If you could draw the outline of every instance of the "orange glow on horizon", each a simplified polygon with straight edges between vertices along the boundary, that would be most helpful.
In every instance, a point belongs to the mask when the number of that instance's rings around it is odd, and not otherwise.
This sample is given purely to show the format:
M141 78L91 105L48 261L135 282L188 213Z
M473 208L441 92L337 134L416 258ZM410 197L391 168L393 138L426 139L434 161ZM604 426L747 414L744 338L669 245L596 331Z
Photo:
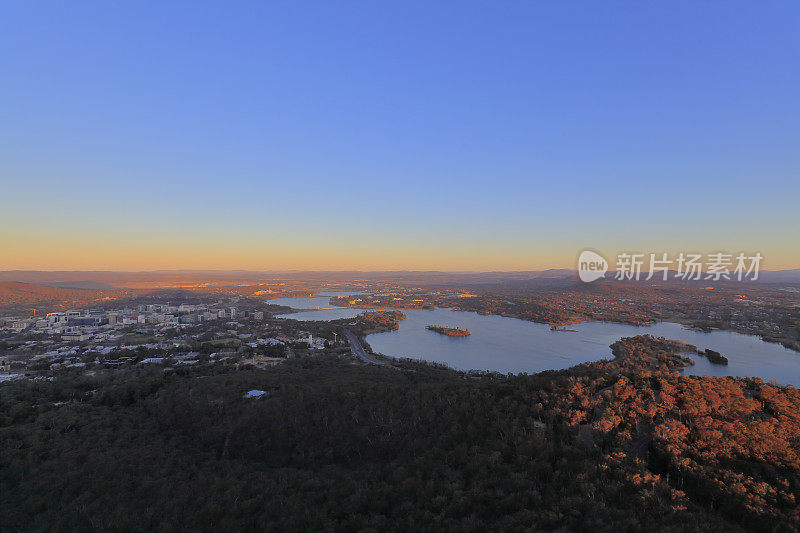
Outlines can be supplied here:
M496 243L479 247L415 245L408 243L355 244L322 242L298 243L248 243L211 239L203 243L196 240L139 242L127 239L115 240L110 238L93 241L42 238L34 241L12 240L3 246L5 252L0 260L0 270L99 270L122 271L179 270L343 270L380 271L403 270L476 271L530 271L554 268L575 268L580 247L514 248L508 244ZM761 248L764 259L762 270L777 270L798 268L797 253ZM606 254L610 262L614 262L614 251Z

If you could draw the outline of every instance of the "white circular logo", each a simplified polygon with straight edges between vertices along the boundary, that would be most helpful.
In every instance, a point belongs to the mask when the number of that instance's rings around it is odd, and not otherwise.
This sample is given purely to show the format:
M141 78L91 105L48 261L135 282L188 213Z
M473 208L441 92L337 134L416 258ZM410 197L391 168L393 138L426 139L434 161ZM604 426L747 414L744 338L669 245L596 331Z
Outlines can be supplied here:
M603 277L608 269L608 263L602 256L590 250L585 250L580 253L578 260L578 275L582 282L591 282Z

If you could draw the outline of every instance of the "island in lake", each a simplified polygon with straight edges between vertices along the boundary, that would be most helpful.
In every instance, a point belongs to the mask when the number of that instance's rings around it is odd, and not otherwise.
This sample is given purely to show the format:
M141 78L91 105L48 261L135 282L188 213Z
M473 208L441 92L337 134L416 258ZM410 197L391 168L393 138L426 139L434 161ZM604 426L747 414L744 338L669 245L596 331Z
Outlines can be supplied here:
M698 353L705 355L708 360L713 364L722 365L728 365L728 359L724 356L722 356L719 352L709 349L705 349L703 353L698 350Z
M426 329L445 335L450 336L467 336L472 335L468 329L462 329L459 327L454 328L437 325L427 325Z

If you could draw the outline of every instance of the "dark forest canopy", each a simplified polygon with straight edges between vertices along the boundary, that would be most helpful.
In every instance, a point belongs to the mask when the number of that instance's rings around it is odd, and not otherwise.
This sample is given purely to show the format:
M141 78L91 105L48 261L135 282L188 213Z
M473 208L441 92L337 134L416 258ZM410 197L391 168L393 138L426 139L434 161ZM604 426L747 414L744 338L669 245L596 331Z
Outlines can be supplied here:
M154 369L105 371L93 376L65 373L51 381L23 381L0 384L0 530L182 529L203 530L281 529L286 530L467 530L566 529L797 530L800 492L800 395L794 387L779 387L756 380L684 377L676 371L687 362L671 342L638 336L614 344L615 360L583 365L564 371L515 376L456 372L437 365L401 360L394 368L359 365L348 359L298 358L264 370L219 365L169 371ZM267 392L258 400L243 397L251 388Z

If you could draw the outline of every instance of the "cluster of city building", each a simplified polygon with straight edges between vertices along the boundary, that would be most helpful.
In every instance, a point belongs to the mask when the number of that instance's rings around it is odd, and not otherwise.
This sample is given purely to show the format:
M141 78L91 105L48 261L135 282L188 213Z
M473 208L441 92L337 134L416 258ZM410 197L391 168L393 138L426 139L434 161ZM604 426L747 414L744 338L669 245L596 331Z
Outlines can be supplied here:
M112 309L97 308L54 313L26 318L0 317L0 381L23 376L20 372L103 367L110 368L128 365L149 365L156 364L191 365L201 361L220 362L232 359L243 364L262 364L306 350L319 351L326 347L326 339L289 321L265 320L265 311L252 308L258 306L250 302L242 308L231 305L237 298L212 304L186 304L152 303Z
M25 318L0 318L0 331L7 331L13 333L60 335L63 341L82 341L94 338L101 341L109 337L108 332L120 327L141 325L159 328L195 324L221 319L241 319L264 320L264 311L240 311L235 307L230 307L184 304L177 305L165 304L148 304L130 308L109 310L99 309L74 310L61 313L49 313L44 316Z

